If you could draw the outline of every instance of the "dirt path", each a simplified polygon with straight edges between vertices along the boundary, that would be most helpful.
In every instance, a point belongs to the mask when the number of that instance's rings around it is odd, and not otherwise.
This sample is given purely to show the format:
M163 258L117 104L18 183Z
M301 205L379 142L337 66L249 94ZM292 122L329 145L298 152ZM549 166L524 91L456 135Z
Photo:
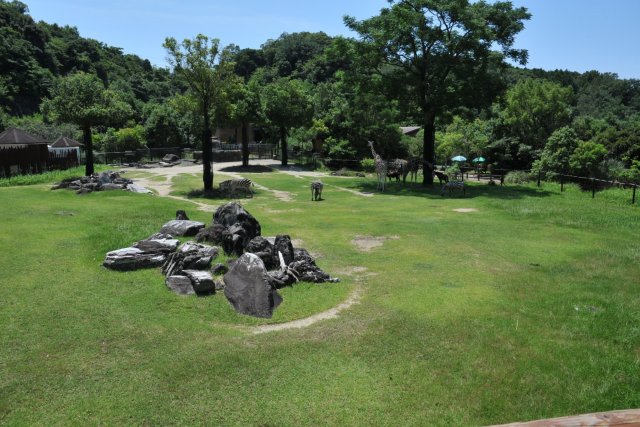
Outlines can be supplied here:
M339 313L360 302L363 292L362 287L356 287L349 297L343 302L337 306L326 311L301 319L279 324L257 326L248 329L248 331L254 334L259 334L285 330L296 329L307 327L321 321L338 317Z
M165 181L159 181L143 178L134 178L134 181L141 186L154 190L161 196L182 200L198 205L201 210L209 211L212 206L184 198L169 195L172 184L172 179L180 174L199 175L202 170L202 165L181 165L167 168L154 168L144 169L126 168L122 170L129 171L144 172L152 174L157 177L164 177ZM287 174L300 178L307 178L311 177L316 178L329 177L330 175L318 172L301 170L293 166L287 167L283 167L272 160L267 160L263 159L251 161L251 165L267 166ZM235 179L243 178L241 174L237 172L232 172L222 169L228 169L234 167L241 166L241 162L213 163L213 171L223 173ZM276 190L254 183L255 187L264 191L271 192L279 200L286 202L290 202L294 200L294 195L288 192ZM366 193L334 185L324 184L328 187L331 187L341 191L345 191L363 197L373 197L374 193Z
M210 212L214 212L217 207L182 197L170 195L173 178L181 174L199 175L202 169L202 165L189 165L187 166L175 166L170 168L124 169L124 171L147 172L157 177L165 177L164 181L145 178L132 178L137 184L155 191L160 196L191 203L197 205L199 210ZM299 320L271 325L265 325L244 329L253 334L259 334L307 327L321 321L338 317L339 313L360 302L363 292L362 288L358 285L347 299L335 307L320 313ZM276 165L270 160L252 161L253 165L269 166L299 178L329 176L321 173L303 171L292 168L283 169ZM282 201L289 202L294 200L292 193L272 189L253 183L258 188L273 193L275 197ZM214 164L213 172L221 172L234 178L242 178L241 174L222 170L230 167L239 166L240 162ZM374 195L332 185L331 187L361 196L370 197Z

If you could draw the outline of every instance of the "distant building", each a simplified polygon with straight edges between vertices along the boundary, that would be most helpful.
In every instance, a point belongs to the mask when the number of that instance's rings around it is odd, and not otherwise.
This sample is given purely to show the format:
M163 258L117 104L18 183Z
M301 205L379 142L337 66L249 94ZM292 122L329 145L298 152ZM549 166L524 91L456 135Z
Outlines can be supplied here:
M46 170L49 157L48 147L49 142L42 138L35 136L16 128L9 128L0 134L0 176L4 176L8 177L13 175L24 174L39 173Z
M421 126L409 126L405 127L400 127L400 129L403 134L404 135L413 137L417 136L418 132L421 130Z

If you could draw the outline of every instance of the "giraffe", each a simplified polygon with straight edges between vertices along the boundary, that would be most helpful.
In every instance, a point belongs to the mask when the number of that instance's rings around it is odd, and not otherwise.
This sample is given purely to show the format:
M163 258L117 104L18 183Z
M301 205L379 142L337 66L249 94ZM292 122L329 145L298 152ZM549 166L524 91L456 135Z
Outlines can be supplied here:
M368 144L370 146L372 154L374 158L375 164L375 168L377 176L378 186L377 188L383 191L385 186L387 171L387 165L385 161L374 151L373 141L369 141Z

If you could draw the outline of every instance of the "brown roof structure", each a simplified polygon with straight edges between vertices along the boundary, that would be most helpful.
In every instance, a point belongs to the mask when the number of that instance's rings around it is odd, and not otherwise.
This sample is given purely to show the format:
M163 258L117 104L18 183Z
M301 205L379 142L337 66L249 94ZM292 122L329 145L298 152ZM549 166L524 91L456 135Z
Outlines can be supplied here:
M0 134L0 146L5 145L31 145L48 144L49 142L39 137L30 134L19 129L13 128L9 128Z
M81 143L73 139L66 137L60 137L49 146L52 148L67 148L82 147L85 146Z

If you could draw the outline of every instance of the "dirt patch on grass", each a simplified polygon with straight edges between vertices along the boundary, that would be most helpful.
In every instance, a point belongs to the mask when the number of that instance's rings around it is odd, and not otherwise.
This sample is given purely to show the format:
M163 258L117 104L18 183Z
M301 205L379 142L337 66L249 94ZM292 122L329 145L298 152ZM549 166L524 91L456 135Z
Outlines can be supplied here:
M357 249L363 252L368 252L374 249L382 246L386 240L395 240L399 239L399 236L362 236L358 235L350 242L357 247Z
M459 208L455 209L452 209L456 212L466 213L473 212L478 212L478 209L474 208Z

